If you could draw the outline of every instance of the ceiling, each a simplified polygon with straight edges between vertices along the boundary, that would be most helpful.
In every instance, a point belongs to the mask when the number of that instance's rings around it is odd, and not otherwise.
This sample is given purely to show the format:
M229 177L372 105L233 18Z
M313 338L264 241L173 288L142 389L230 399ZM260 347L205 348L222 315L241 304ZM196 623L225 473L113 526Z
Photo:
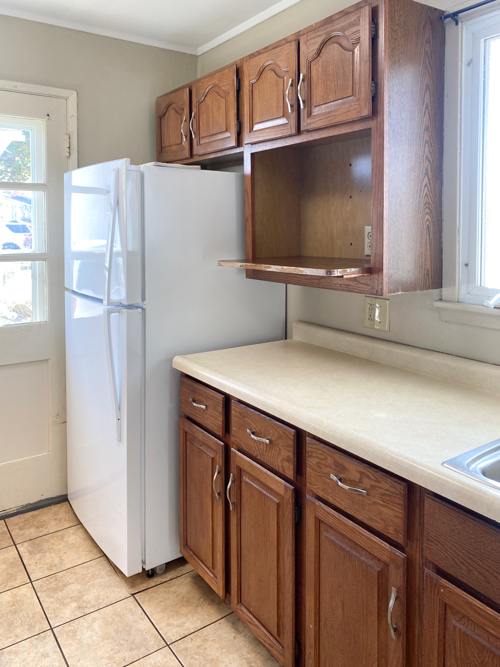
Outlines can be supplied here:
M150 45L199 55L302 0L103 0L0 0L0 14L12 16Z

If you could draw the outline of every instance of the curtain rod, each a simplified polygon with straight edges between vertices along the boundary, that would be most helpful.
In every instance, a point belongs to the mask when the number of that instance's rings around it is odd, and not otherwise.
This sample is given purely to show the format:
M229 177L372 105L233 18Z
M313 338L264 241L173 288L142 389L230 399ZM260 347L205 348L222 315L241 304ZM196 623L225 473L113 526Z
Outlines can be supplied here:
M497 0L483 0L475 4L459 10L452 12L446 13L441 16L441 20L444 21L447 19L452 19L457 26L458 24L457 16L463 13L491 3Z

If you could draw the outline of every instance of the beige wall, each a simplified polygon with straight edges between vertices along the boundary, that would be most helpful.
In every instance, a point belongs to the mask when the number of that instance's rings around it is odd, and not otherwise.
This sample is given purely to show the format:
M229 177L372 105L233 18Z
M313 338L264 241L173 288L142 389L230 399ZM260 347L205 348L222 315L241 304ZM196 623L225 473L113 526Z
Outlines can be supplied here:
M488 362L500 364L500 331L472 326L441 321L439 313L432 302L440 298L440 291L426 292L395 296L390 299L391 332L387 333L376 333L363 327L364 296L317 289L288 286L288 316L289 332L291 336L291 324L299 319L362 334ZM203 74L224 65L326 17L351 4L352 0L304 0L274 17L199 57L198 62L198 73ZM455 0L428 0L427 4L444 6Z
M0 79L9 80L76 90L78 95L79 166L125 157L129 157L132 163L138 164L155 160L155 129L154 104L157 96L196 77L196 56L176 52L2 15L0 19Z

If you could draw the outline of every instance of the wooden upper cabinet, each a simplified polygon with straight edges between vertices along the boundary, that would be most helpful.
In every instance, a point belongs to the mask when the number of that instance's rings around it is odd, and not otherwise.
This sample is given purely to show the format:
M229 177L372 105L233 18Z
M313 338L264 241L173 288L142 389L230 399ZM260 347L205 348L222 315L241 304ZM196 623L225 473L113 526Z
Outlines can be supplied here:
M406 638L405 625L406 556L321 503L308 497L306 521L306 578L305 585L306 667L373 667L377 666L404 667Z
M300 41L300 75L299 100L303 99L301 113L301 130L312 130L370 116L372 112L372 37L371 4L357 5L336 15L326 24L305 34Z
M295 663L295 549L294 490L292 486L240 453L231 450L231 473L228 497L230 502L231 538L231 605L235 612L252 630L284 667L293 667Z
M192 113L190 121L190 125L193 144L193 155L200 155L219 151L236 147L238 142L237 119L236 66L234 65L225 69L206 76L192 83Z
M293 40L248 58L243 65L242 85L244 104L244 143L253 143L292 135L297 133L297 87L298 41Z
M190 146L188 126L189 116L189 86L159 97L156 102L157 134L157 161L169 162L190 158Z
M500 615L461 590L431 572L426 571L425 580L424 629L423 646L423 667L500 667Z
M221 598L225 596L225 524L224 513L225 507L224 482L225 478L224 465L224 444L184 418L180 418L179 428L180 505L180 552Z

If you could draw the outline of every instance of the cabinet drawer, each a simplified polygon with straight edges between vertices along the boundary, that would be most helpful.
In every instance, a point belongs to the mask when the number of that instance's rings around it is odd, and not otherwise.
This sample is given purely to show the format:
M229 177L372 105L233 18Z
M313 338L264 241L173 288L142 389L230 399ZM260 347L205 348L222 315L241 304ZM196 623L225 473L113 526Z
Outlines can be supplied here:
M181 413L190 418L213 433L223 438L225 434L225 396L220 393L184 376L181 376L180 385L180 405Z
M425 498L424 525L424 557L441 569L491 599L500 604L500 529L428 494Z
M237 445L247 453L291 479L295 479L296 445L296 431L289 427L259 412L237 402L233 401L232 406L231 432L233 444Z
M306 445L307 491L333 504L383 534L401 544L406 544L406 523L407 489L406 483L365 464L351 458L328 446L307 437Z

